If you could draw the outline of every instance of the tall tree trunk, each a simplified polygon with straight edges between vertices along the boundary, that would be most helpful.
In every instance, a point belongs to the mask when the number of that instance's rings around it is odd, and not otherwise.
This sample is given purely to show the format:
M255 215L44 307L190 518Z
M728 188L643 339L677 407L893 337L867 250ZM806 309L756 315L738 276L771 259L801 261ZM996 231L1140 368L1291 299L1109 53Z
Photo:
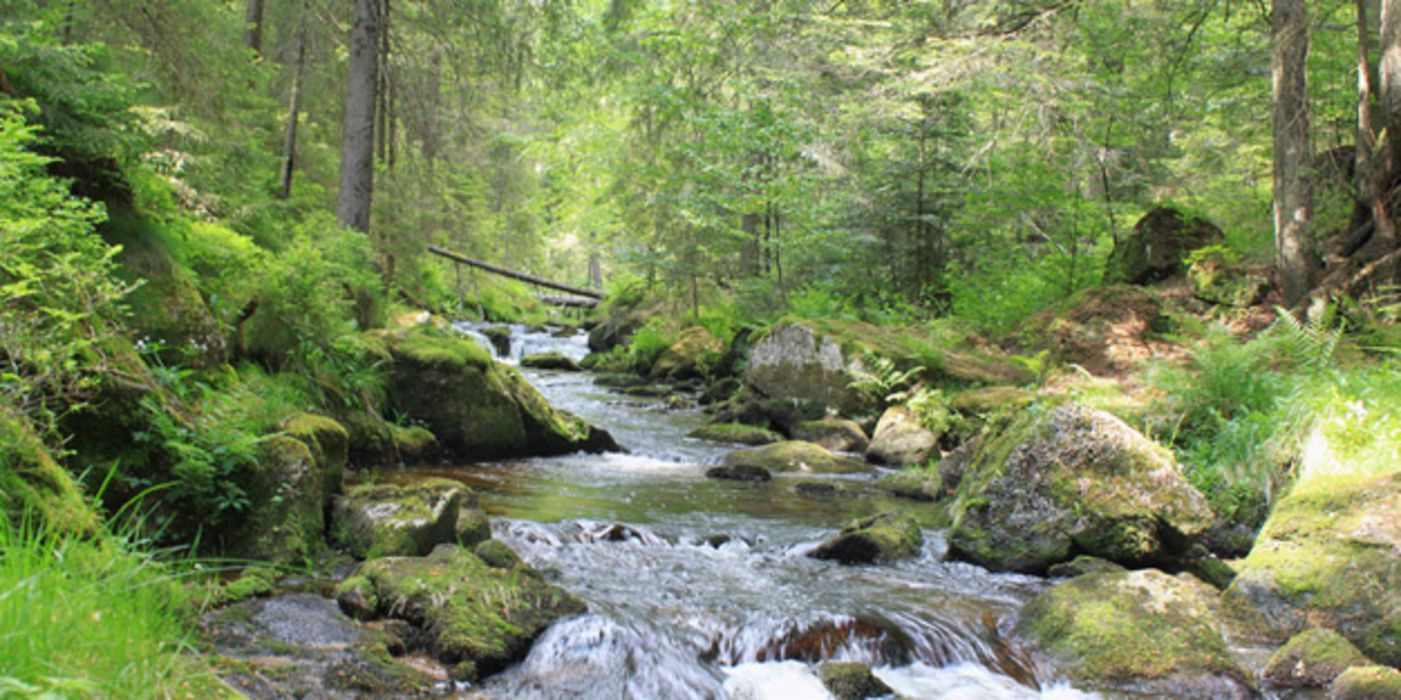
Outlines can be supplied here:
M743 241L740 253L740 264L741 274L747 277L758 277L760 273L761 235L759 228L760 216L756 213L746 213L741 216L741 230L743 234Z
M1312 214L1312 196L1309 170L1311 161L1306 63L1309 50L1309 36L1305 0L1273 0L1272 16L1274 161L1273 166L1273 188L1276 261L1281 277L1286 305L1293 306L1307 294L1316 264L1307 246Z
M1371 171L1374 202L1372 206L1377 225L1372 241L1367 246L1367 258L1377 257L1397 248L1398 235L1389 206L1390 194L1401 160L1401 0L1383 0L1380 4L1380 47L1379 74L1382 127L1387 135L1380 153L1374 155ZM1364 0L1358 6L1360 32L1365 30ZM1359 50L1365 52L1365 44ZM1382 216L1376 217L1378 211Z
M440 146L438 125L441 94L441 51L436 49L430 53L428 60L428 73L426 91L426 105L423 117L423 132L421 140L421 152L431 172L437 159Z
M355 0L349 55L345 113L343 121L339 197L336 216L343 225L364 232L369 230L374 174L373 156L375 125L375 104L378 68L378 50L379 18L377 14L378 0Z
M302 98L302 84L304 72L307 37L306 9L303 5L297 41L297 51L294 64L289 103L289 112L285 135L279 185L276 195L276 199L285 200L290 197L295 169L295 159L298 127Z
M1392 151L1389 143L1377 153L1375 149L1377 133L1373 121L1373 104L1372 69L1369 53L1370 46L1367 9L1368 0L1357 0L1358 130L1355 159L1356 181L1359 200L1365 205L1373 224L1372 239L1379 242L1396 241L1395 223L1387 207L1387 191L1395 173Z
M262 54L262 28L264 4L263 0L248 0L245 17L244 43L256 53Z

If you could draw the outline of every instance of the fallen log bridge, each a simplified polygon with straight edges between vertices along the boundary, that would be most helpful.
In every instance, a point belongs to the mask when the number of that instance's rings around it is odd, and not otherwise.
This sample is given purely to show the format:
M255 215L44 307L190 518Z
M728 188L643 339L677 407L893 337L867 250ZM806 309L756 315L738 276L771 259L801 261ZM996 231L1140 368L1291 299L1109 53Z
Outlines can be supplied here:
M536 300L547 305L571 308L580 308L591 309L596 307L600 303L599 299L558 295L551 295L541 294L535 296Z
M427 251L453 261L490 272L495 274L585 298L595 305L605 296L599 291L572 286L494 265L464 256L437 246L428 246ZM565 306L575 306L575 304L558 304Z

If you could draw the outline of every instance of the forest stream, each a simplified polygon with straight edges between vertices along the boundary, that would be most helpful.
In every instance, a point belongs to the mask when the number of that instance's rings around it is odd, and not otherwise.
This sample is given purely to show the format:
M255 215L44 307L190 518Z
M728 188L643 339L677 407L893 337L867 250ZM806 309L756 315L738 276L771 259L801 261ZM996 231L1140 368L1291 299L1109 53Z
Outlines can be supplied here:
M410 481L432 475L461 480L476 488L493 519L495 536L564 588L588 602L589 612L557 623L540 638L524 662L484 682L486 696L504 698L829 698L817 676L815 663L827 660L861 660L898 694L914 698L1072 698L1086 695L1054 682L1054 670L1040 668L1003 638L1000 628L1021 605L1046 585L1042 578L992 573L970 564L943 561L944 539L937 530L926 530L923 555L895 565L847 568L804 555L849 519L879 509L879 499L803 495L794 487L808 479L840 479L859 490L871 477L781 477L762 485L705 479L703 472L733 447L684 437L703 418L694 410L668 410L661 399L638 398L598 386L591 374L523 369L528 378L556 405L610 431L629 453L581 454L467 466L417 467L380 475L382 479ZM588 352L583 335L562 338L514 327L508 363L532 353L558 352L579 360Z

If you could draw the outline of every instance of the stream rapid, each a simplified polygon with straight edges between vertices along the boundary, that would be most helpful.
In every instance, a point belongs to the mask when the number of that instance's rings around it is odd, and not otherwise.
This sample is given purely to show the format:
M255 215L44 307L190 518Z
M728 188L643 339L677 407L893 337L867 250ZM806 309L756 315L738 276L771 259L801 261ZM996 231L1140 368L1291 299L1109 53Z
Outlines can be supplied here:
M966 563L944 561L945 538L939 530L926 529L922 555L896 565L848 568L804 555L854 517L874 513L889 503L876 496L812 496L794 490L803 480L841 480L844 492L868 487L871 476L778 477L761 484L708 480L703 472L736 447L685 437L704 418L695 410L667 410L664 400L634 397L598 385L591 374L526 369L522 372L552 403L610 431L629 452L515 460L476 465L407 468L388 478L407 481L445 475L473 486L493 519L495 535L548 577L588 603L589 613L558 622L539 639L524 662L487 680L478 692L490 698L711 698L794 700L830 697L819 680L818 664L828 660L865 662L900 696L915 698L1091 698L1063 684L1009 641L1005 633L1020 607L1046 585L1041 578L993 573ZM557 352L577 360L588 353L584 334L560 337L515 326L509 352L497 359L513 364L533 353ZM492 346L471 324L458 326L491 350Z

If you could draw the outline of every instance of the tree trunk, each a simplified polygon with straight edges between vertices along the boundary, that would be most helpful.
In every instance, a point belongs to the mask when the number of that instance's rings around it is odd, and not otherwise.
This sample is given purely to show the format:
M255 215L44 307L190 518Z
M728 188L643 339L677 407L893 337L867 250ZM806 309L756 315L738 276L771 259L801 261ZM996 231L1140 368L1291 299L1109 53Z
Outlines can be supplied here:
M373 185L373 158L378 55L379 18L376 13L378 0L355 0L349 55L345 113L343 123L339 197L336 216L343 225L364 232L369 230Z
M244 43L256 53L261 54L262 44L262 27L264 4L263 0L248 0L245 17Z
M304 72L307 37L306 8L303 7L297 42L297 50L290 92L289 112L283 151L279 185L276 195L276 199L285 200L290 197L294 175L298 125L302 98L302 84Z
M1390 191L1397 174L1397 167L1401 162L1401 0L1383 0L1380 4L1380 59L1379 64L1380 102L1382 121L1381 127L1387 135L1381 151L1373 156L1371 171L1372 191L1368 193L1375 200L1371 203L1376 225L1372 241L1365 247L1366 258L1380 257L1397 247L1397 232L1389 207ZM1365 31L1365 0L1358 3L1359 31ZM1365 52L1365 44L1358 49Z
M439 105L441 98L441 51L435 49L430 54L428 60L428 73L426 91L426 108L423 117L423 132L421 142L421 151L431 173L440 148L438 127L439 115Z
M1308 248L1308 242L1312 211L1312 195L1308 173L1311 161L1306 64L1309 48L1309 31L1304 0L1273 0L1272 16L1274 161L1273 166L1273 186L1276 262L1280 273L1286 305L1293 306L1307 293L1316 264Z
M1356 181L1359 200L1365 207L1372 226L1372 241L1379 245L1394 244L1396 237L1395 225L1387 205L1387 191L1395 172L1391 146L1386 143L1379 153L1375 149L1377 133L1373 121L1373 103L1372 70L1369 54L1369 34L1367 8L1368 0L1358 0L1357 5L1358 130L1355 159Z

